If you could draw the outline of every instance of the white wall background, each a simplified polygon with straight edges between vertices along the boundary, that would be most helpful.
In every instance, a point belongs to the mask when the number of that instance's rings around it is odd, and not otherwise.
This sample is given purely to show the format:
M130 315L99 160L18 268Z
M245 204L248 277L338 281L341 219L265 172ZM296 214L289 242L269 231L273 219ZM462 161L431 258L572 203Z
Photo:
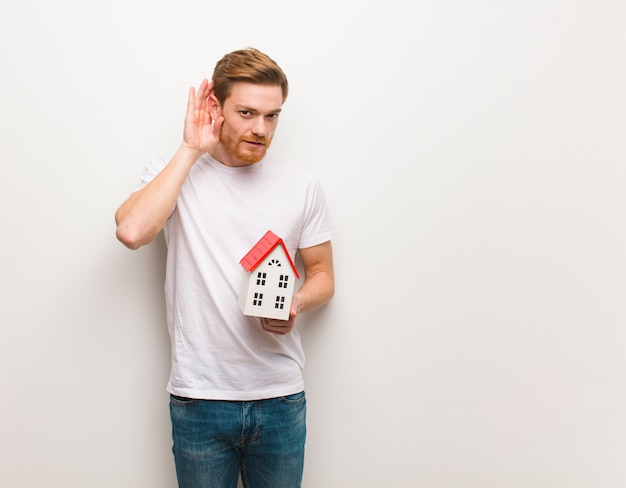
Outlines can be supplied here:
M370 487L491 488L623 488L626 484L626 211L625 3L617 0L407 1L232 2L123 0L2 1L0 5L0 179L1 211L0 487L163 488L175 486L165 387L169 365L162 296L163 241L133 253L114 240L113 212L135 185L147 159L173 151L179 143L188 88L208 76L223 53L251 45L266 51L284 67L292 87L273 149L313 166L325 187L333 218L338 293L330 305L301 323L308 357L309 436L305 482L307 488Z

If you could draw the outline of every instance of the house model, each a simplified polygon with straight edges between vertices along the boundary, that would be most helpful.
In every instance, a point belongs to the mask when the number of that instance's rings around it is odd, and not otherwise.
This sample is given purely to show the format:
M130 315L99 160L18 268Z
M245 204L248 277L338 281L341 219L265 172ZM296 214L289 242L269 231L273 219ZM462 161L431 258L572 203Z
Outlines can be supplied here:
M239 305L244 315L259 317L287 320L289 316L290 308L298 273L294 264L282 239L269 230L240 261L244 271L239 297Z

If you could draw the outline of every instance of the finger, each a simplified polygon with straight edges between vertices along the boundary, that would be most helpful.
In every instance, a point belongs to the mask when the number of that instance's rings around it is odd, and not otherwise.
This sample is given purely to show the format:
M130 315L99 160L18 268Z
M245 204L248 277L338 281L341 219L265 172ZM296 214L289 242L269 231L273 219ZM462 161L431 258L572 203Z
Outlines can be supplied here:
M224 116L220 116L211 120L213 120L213 133L216 137L219 136L223 122L224 122Z
M197 99L202 101L206 100L209 94L209 83L207 79L204 79L201 83L198 89L197 94Z
M195 88L191 87L188 94L187 112L187 116L193 113L195 109Z
M262 319L262 324L264 329L269 332L280 334L286 334L285 329L283 324L267 318L263 318L265 319Z
M214 96L214 81L212 80L207 82L207 97Z

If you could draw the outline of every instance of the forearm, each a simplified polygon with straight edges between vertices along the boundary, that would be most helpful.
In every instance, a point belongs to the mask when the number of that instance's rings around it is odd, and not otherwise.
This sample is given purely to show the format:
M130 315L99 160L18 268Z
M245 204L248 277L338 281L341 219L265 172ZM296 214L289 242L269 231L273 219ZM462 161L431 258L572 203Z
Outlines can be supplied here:
M308 312L316 309L325 304L331 299L334 294L334 272L332 254L332 243L328 241L309 248L299 249L299 253L303 263L305 273L304 282L300 289L294 295L294 299L296 306L295 313Z
M334 294L334 279L332 271L321 271L306 277L302 287L296 293L298 304L298 313L303 313L312 311L326 304L331 299Z
M175 206L176 200L192 166L202 153L181 145L175 156L151 182L140 190L134 193L120 206L115 215L116 225L116 236L122 243L131 249L136 249L151 242L160 232Z

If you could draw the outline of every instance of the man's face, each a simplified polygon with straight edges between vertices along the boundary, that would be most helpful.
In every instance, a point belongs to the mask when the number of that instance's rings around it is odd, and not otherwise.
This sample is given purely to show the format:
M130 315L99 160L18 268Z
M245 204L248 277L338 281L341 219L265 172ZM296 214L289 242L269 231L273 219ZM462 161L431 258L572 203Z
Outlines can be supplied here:
M259 162L264 156L271 143L276 129L283 101L281 86L272 86L260 85L242 82L238 82L233 85L231 94L225 101L221 109L224 120L220 134L220 140L226 153L220 155L227 161L221 161L228 166L245 166Z

